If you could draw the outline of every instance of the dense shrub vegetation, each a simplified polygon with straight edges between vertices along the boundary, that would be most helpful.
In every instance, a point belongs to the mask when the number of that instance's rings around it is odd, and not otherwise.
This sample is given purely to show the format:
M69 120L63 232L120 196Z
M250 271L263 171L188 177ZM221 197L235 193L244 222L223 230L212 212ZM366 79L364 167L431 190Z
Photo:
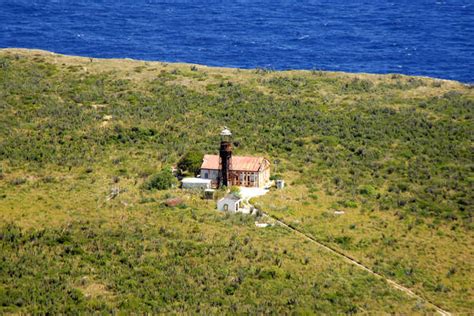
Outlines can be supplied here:
M57 195L94 193L95 200L86 205L98 209L110 182L125 189L119 199L128 212L139 201L143 206L159 204L154 192L139 188L164 190L171 187L174 179L164 166L177 164L184 171L196 173L202 153L216 153L220 128L226 124L233 132L237 154L261 154L279 160L278 173L289 185L289 189L259 201L264 209L365 262L381 273L418 289L424 295L450 309L464 311L472 310L472 292L465 284L473 272L464 266L452 272L452 267L474 258L465 250L465 259L453 255L440 271L433 262L443 261L442 251L457 238L468 244L472 239L473 185L473 127L474 95L472 88L457 83L396 75L382 76L337 74L318 72L286 72L227 70L166 64L126 61L120 62L70 58L41 53L2 51L0 55L0 210L3 220L9 219L15 212L36 212L18 199L30 199L34 191L44 192L35 203L36 207L74 217L76 213L60 203L48 201ZM226 281L225 263L216 265L214 275L191 281L218 257L248 258L253 251L222 254L222 245L209 248L176 237L158 242L171 253L183 252L160 263L153 263L140 242L143 238L152 244L167 233L155 231L144 237L137 226L109 231L92 221L93 228L83 229L73 223L65 242L60 242L64 227L24 232L20 226L4 226L2 234L2 285L0 289L0 310L35 312L53 311L67 313L75 305L78 311L109 311L116 309L150 311L198 311L197 295L217 281L221 288L203 300L203 311L225 310L229 307L258 312L273 310L289 312L293 307L322 312L353 312L361 308L350 304L356 295L337 279L338 290L326 296L323 283L301 289L300 298L285 294L285 302L275 302L258 309L245 293L238 301L225 298L239 292L239 282ZM253 274L247 290L264 287L274 295L287 286L283 267L262 264L259 271L240 271L235 264L235 274ZM96 300L85 296L80 276L88 269L95 269L111 296ZM211 257L191 273L180 258L190 251L195 258ZM440 243L430 255L410 248L421 239ZM404 252L412 254L406 262L391 261L390 256ZM354 222L335 219L332 213L343 209ZM308 295L325 299L325 303L307 306ZM275 280L281 282L270 290L258 280ZM40 287L39 275L46 273L46 287ZM155 271L165 271L179 277L173 280ZM391 307L382 308L367 303L373 310L394 311ZM261 262L279 262L270 255ZM34 261L40 262L35 271L29 264ZM353 286L366 290L367 283ZM76 182L63 186L72 176ZM168 288L154 293L164 283ZM17 220L22 221L27 215L18 215ZM29 291L27 279L34 283ZM304 267L313 266L311 259ZM88 180L81 186L73 184ZM51 303L58 300L57 309Z
M386 284L346 265L335 271L331 267L340 265L334 257L319 261L318 273L308 275L306 264L299 259L305 249L307 261L316 260L316 254L308 252L308 247L288 240L284 231L267 231L264 237L251 230L246 230L244 235L226 234L232 226L247 226L252 221L238 216L223 217L216 213L195 212L194 220L189 209L175 209L168 213L163 209L155 209L155 214L146 215L141 220L131 219L114 228L86 220L75 222L67 227L49 228L38 230L24 230L13 224L1 225L0 234L0 312L58 313L127 312L153 312L222 313L235 312L258 313L325 312L350 313L367 309L383 312L394 311L429 311L396 291L387 289ZM381 299L388 301L383 306L374 302ZM368 284L372 291L359 291ZM221 238L211 238L213 233L219 233ZM273 244L274 239L279 242L279 247Z
M387 188L374 202L377 207L401 208L406 213L421 213L444 220L460 219L464 224L471 221L470 202L472 198L472 132L473 103L471 90L449 91L440 95L410 97L412 89L433 85L430 81L418 79L415 85L411 80L387 79L377 84L370 82L363 85L364 79L347 79L320 75L256 76L260 88L226 80L224 85L207 86L207 94L170 81L167 71L162 71L155 77L138 85L109 72L87 73L80 67L69 66L63 70L39 57L32 63L21 57L3 54L1 72L2 143L0 147L0 157L15 166L28 162L39 167L50 163L62 166L75 166L95 162L109 150L132 147L154 151L160 160L171 165L192 146L215 153L219 126L229 124L240 144L238 150L244 152L261 152L284 160L281 165L300 174L300 180L310 186L316 181L341 195L353 197L361 184ZM192 154L183 164L195 172L197 155ZM177 71L173 78L195 75ZM397 188L403 182L405 190Z
M164 168L158 173L153 175L144 183L143 188L147 190L151 190L155 189L160 190L164 190L172 188L172 187L177 185L177 181L176 179L169 168Z
M186 152L184 156L180 159L177 165L177 166L181 172L187 172L192 173L190 174L194 176L198 174L199 174L204 154L201 151L197 150L191 150L187 152Z

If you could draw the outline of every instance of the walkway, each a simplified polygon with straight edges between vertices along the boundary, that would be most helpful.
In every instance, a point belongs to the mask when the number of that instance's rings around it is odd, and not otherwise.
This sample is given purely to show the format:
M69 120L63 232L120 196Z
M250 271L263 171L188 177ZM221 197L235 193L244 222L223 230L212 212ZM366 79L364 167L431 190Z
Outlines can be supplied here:
M423 302L428 306L436 310L440 315L449 316L452 314L417 294L408 288L374 271L356 260L336 249L321 243L312 237L278 219L266 213L262 212L261 211L262 217L270 219L277 223L281 226L295 233L301 237L313 243L331 253L343 258L346 261L364 270L374 276L385 281L394 288L403 292L410 296ZM242 187L240 193L245 202L248 206L252 206L249 202L250 199L254 197L263 195L267 193L268 189L250 188L246 188Z
M291 226L272 216L262 212L262 216L271 219L280 225L289 230L294 232L298 235L307 240L313 243L331 253L343 258L346 261L366 271L377 278L385 280L389 284L393 287L403 292L412 297L416 298L424 303L430 307L434 308L440 315L447 316L452 316L448 311L444 310L440 307L417 294L408 288L376 272L359 262L347 255L343 253L338 250L325 245L321 243L312 237Z

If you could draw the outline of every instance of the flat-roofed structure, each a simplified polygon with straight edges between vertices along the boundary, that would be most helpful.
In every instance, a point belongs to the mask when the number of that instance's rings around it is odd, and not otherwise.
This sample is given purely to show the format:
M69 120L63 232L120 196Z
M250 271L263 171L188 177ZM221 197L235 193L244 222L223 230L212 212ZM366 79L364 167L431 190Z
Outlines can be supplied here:
M217 201L217 206L218 210L223 211L233 212L237 212L241 210L243 199L233 194L229 194Z
M183 178L182 181L182 188L185 189L197 189L201 190L210 189L213 182L209 179L195 178Z

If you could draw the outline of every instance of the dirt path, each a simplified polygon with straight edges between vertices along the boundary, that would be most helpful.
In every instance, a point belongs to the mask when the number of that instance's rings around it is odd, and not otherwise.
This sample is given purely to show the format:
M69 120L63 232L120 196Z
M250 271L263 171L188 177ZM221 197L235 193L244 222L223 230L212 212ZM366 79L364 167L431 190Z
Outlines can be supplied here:
M293 232L305 239L313 243L329 252L341 257L346 261L366 271L377 278L385 280L389 284L393 287L405 293L410 296L415 298L423 302L428 306L433 308L440 314L444 316L449 316L452 314L445 310L440 307L417 294L408 288L403 286L392 280L374 271L352 258L336 249L330 247L323 244L319 242L313 238L281 221L276 218L269 215L265 213L261 213L263 217L268 218L274 221L280 225Z

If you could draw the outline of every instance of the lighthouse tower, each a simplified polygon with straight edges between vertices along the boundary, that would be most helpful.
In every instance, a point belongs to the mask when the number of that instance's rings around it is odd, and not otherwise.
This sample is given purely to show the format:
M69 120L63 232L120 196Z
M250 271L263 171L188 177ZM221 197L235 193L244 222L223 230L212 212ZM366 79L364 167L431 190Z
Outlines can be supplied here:
M232 160L232 134L228 128L224 127L220 134L221 138L220 148L219 153L219 185L228 187L231 184L229 180Z

